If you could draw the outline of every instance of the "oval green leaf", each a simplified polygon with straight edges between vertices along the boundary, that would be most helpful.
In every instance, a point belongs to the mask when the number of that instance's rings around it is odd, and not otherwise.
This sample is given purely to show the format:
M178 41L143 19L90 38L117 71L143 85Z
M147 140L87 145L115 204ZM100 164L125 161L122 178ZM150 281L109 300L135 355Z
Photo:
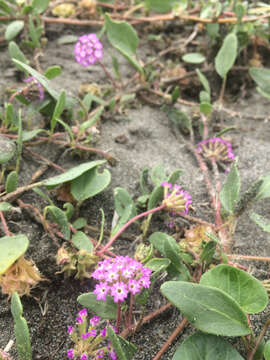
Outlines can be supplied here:
M237 49L238 43L236 35L233 33L229 33L225 38L221 48L220 49L215 59L215 67L218 74L223 78L225 78L229 70L230 70L234 63L236 59L237 55Z
M16 151L16 147L15 143L11 140L3 137L4 136L0 136L0 149L1 147L0 156L0 164L2 164L6 163L10 160L11 160L13 156L14 156Z
M172 360L244 360L242 356L234 349L232 345L222 338L214 335L205 334L198 332L191 336L180 345L173 356Z
M102 173L99 173L97 167L93 169L89 170L81 175L81 176L72 181L71 188L71 192L75 199L79 202L81 202L91 197L92 197L101 192L108 186L111 180L111 176L110 172L105 168Z
M251 333L245 312L241 308L234 299L221 290L207 286L181 281L170 281L164 283L161 287L162 294L180 310L194 327L204 332L216 335L229 336L240 336L247 335Z
M261 89L265 92L269 94L270 92L270 69L268 69L257 67L253 67L249 69L249 74L259 87Z
M80 250L84 250L87 252L92 253L93 251L93 244L86 234L85 233L81 231L77 231L72 237L72 243Z
M112 46L116 48L142 75L143 69L138 62L135 57L138 44L138 38L137 34L132 26L128 23L124 21L118 22L120 21L113 21L108 14L105 14L105 23L107 34L108 39Z
M75 167L68 170L64 173L48 179L43 182L44 185L49 189L57 186L69 181L71 181L77 178L87 171L105 163L107 161L105 160L96 160L98 161L93 161L81 164Z
M11 22L7 27L5 33L5 38L8 42L9 41L16 37L20 32L23 29L24 25L24 21L20 20L18 20Z
M99 316L104 319L116 319L117 315L117 304L113 302L113 297L107 296L106 301L101 301L96 299L96 295L93 293L86 293L81 295L77 298L78 303L85 307L89 309L95 314Z
M244 311L251 314L260 312L264 310L268 303L268 298L266 289L258 280L246 272L235 267L223 264L221 264L208 271L201 277L200 285L211 286L222 290L232 297L240 306Z
M18 175L16 171L13 171L9 173L6 180L5 187L6 193L10 193L16 190L18 183Z
M186 63L197 64L203 63L206 59L205 56L199 53L189 53L182 56L182 60L186 62Z
M108 326L107 329L108 336L112 344L113 348L117 355L117 359L122 360L131 360L135 354L137 350L136 346L116 334L111 326Z
M57 65L53 65L55 66L51 66L47 68L44 74L45 77L50 80L51 79L52 79L60 75L62 71L61 67Z
M265 345L264 350L264 354L265 360L270 360L270 340L268 340Z
M232 164L231 169L228 175L225 183L220 193L220 200L223 207L229 214L233 214L233 212L235 208L235 206L238 201L240 197L240 193L241 181L239 173L237 166L237 162L235 161L233 165Z
M0 238L0 275L1 275L20 257L25 253L29 245L29 241L26 235L21 234L19 235L11 236L7 236Z

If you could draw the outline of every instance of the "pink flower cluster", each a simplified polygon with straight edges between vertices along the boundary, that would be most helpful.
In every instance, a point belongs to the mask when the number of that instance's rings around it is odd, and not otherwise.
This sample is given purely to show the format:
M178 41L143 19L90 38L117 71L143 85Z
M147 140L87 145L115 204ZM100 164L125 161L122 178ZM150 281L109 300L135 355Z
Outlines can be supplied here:
M100 320L99 316L94 316L89 320L89 324L87 324L87 310L83 308L79 313L76 319L78 333L75 327L71 326L68 327L68 332L71 338L74 342L75 346L67 351L67 355L68 359L85 360L95 359L95 360L103 358L105 354L109 355L110 359L117 360L117 355L113 349L110 340L107 345L108 346L99 347L102 342L107 338L107 329L106 327L99 332L96 328ZM116 329L112 326L115 333Z
M192 198L190 194L186 191L181 189L181 187L177 185L173 185L167 182L164 182L161 184L164 188L164 197L163 204L167 205L166 206L166 209L170 211L173 215L177 214L181 215L185 215L188 213L190 205L192 204Z
M81 36L75 45L74 52L76 61L81 65L85 67L90 66L88 65L93 65L96 61L101 59L103 55L102 49L103 47L96 34L92 33L90 34Z
M214 137L200 142L197 145L196 151L199 153L202 153L205 157L209 158L213 157L217 161L233 161L235 158L234 152L233 152L231 143L223 139L218 137Z
M140 262L127 256L118 256L114 258L109 258L99 262L96 270L92 274L93 278L100 281L96 286L94 292L97 296L97 300L102 300L106 301L106 296L110 294L113 298L115 303L122 302L127 298L129 293L135 295L141 292L143 288L150 288L150 277L152 270L143 266Z

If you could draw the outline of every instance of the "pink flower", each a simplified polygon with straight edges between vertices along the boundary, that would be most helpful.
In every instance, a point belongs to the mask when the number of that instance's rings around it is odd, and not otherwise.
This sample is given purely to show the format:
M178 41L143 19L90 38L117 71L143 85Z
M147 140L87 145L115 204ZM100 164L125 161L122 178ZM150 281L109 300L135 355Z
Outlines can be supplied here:
M95 316L91 318L90 321L89 321L92 326L94 326L98 325L100 318L99 316Z
M86 317L87 315L87 309L85 308L80 311L79 312L80 317Z
M219 137L215 137L199 142L197 145L196 151L199 153L202 153L204 157L209 158L213 158L217 161L232 162L235 158L234 152L233 152L231 143Z
M128 294L127 287L125 283L121 282L116 282L118 283L113 284L111 288L111 294L113 297L115 302L117 303L118 301L122 302L123 301L127 298Z
M75 55L75 58L78 63L85 67L92 65L97 61L101 59L103 55L102 48L103 48L102 44L94 33L89 34L81 36L78 41L75 45L74 51Z
M67 356L69 359L73 359L74 357L74 349L69 349L67 352Z
M128 288L130 292L134 295L135 295L140 292L141 288L141 287L140 283L136 280L134 279L130 279L128 283Z
M96 289L92 292L97 295L97 300L102 300L106 301L106 296L109 290L109 288L106 283L102 282L98 284L96 284L95 288Z

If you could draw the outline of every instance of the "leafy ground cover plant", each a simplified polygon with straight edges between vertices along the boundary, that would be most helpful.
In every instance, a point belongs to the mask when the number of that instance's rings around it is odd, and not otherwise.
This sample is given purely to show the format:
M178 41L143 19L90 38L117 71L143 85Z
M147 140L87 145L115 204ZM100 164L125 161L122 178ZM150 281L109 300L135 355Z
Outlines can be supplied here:
M107 14L100 5L99 13L94 5L90 8L104 28L97 35L93 32L79 36L71 54L79 65L91 69L97 62L111 84L96 94L90 92L81 99L67 93L69 89L55 90L50 80L61 74L61 67L54 66L42 71L38 56L34 56L34 64L28 61L25 45L39 51L41 47L41 21L47 23L55 21L46 16L54 6L36 1L22 5L0 2L0 9L4 14L0 19L9 23L5 33L10 56L17 69L24 74L24 87L11 90L1 116L2 135L13 140L12 150L16 149L16 165L13 171L2 169L0 214L4 237L0 238L2 257L0 281L3 293L12 294L15 325L26 327L18 295L29 294L30 290L41 278L40 274L16 288L12 285L33 271L34 265L22 258L28 247L28 238L22 234L13 235L6 219L14 210L15 200L21 211L30 210L57 247L57 263L66 277L87 278L99 280L93 291L79 295L78 302L95 313L88 323L86 310L81 310L77 319L78 331L68 328L75 347L68 349L67 358L100 358L107 354L112 358L129 359L135 356L136 348L124 338L139 331L142 325L167 309L171 304L144 316L154 285L166 275L166 280L161 286L161 293L186 316L154 359L159 359L173 340L189 323L198 331L179 346L173 358L198 358L198 353L206 357L241 359L240 353L219 336L241 336L245 347L245 355L248 360L269 357L269 341L265 344L261 341L269 325L267 320L257 340L247 319L250 315L264 310L268 302L266 290L261 283L234 264L232 250L237 221L255 202L269 197L269 175L259 178L242 196L240 192L241 181L233 145L226 137L233 129L220 122L218 132L214 128L213 113L225 111L231 115L238 115L225 108L224 99L232 71L246 59L251 44L251 60L256 59L261 66L257 48L268 29L268 13L261 15L262 8L234 2L218 3L201 2L199 7L188 1L174 2L146 1L145 3L109 5ZM100 118L122 113L132 100L137 105L140 98L153 104L159 98L177 136L193 155L204 178L215 221L189 215L196 204L191 197L192 193L177 185L181 170L176 170L168 176L161 165L154 167L151 173L152 184L148 184L148 170L144 169L139 180L141 193L136 201L122 186L114 189L115 221L105 243L105 214L101 213L101 226L96 230L99 236L91 237L86 232L88 224L82 213L83 207L95 201L94 196L104 192L111 181L109 169L99 170L104 160L85 161L66 171L56 163L31 150L30 155L48 164L27 184L21 185L20 173L24 150L29 152L30 147L44 145L62 147L80 156L90 153L104 157L111 164L115 163L114 157L94 147L95 136L98 132ZM139 38L132 24L144 22L172 21L176 19L197 23L184 45L183 62L195 67L189 73L175 77L175 63L167 79L164 74L168 63L162 64L162 56L175 52L175 47L169 47L153 59L145 61L137 54ZM101 61L105 50L102 44L104 33L111 46L132 65L131 78L125 82L121 78L121 70L117 57L113 57L113 76ZM198 110L197 118L178 108L181 104L190 102L181 98L182 84L177 84L186 77L198 77L200 84L195 87L199 101L194 105ZM115 253L115 243L132 224L138 226L141 238L137 247L126 256ZM198 34L200 26L205 24L204 35L212 39L214 54L187 51L187 47ZM268 98L267 69L252 67L249 73L256 83L261 94ZM207 60L211 65L210 74L219 76L223 81L214 95L207 74L209 68L196 68ZM48 204L37 207L22 200L23 194L32 189ZM116 332L107 323L106 335L110 340L108 348L103 342L105 338L104 329L99 333L97 316L105 320L115 320ZM249 215L263 230L269 231L267 221L255 212ZM40 181L36 181L48 167L64 173ZM159 216L160 224L168 225L168 232L151 230ZM24 27L26 40L18 45L14 40ZM44 121L43 126L32 127L33 116L40 116ZM60 19L62 23L83 25L83 20ZM261 257L241 255L244 259L262 260ZM182 232L177 229L179 218L189 226L181 225ZM28 359L32 357L27 334ZM21 341L16 330L17 346ZM7 279L11 279L13 283L7 287ZM136 310L141 316L135 321ZM12 158L8 151L4 159ZM163 14L151 16L152 11ZM18 18L21 14L25 15L24 21ZM37 90L37 96L33 98L33 90ZM18 349L19 358L25 357ZM248 73L247 68L238 70Z

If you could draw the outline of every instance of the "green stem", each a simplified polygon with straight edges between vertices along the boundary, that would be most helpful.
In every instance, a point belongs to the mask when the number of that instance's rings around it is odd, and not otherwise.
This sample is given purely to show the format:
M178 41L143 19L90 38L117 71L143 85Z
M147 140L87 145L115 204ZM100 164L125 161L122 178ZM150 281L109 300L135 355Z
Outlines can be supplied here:
M101 251L97 252L98 257L99 256L103 254L109 248L110 248L113 243L121 234L123 232L134 222L140 218L159 211L164 209L166 206L167 205L163 204L158 207L153 209L151 209L136 216L131 219L115 234Z

